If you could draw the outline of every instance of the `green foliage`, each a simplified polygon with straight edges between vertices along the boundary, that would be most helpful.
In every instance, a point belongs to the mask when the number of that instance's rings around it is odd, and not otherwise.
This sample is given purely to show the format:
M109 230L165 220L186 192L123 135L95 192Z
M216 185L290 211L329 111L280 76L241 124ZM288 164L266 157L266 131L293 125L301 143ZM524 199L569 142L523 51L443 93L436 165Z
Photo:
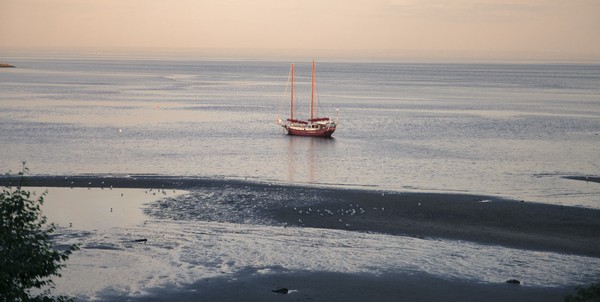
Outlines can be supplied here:
M564 298L566 302L600 302L600 283L595 283L587 287L577 287L577 292L576 296L568 295Z
M43 205L45 193L33 200L31 192L21 189L21 185L25 180L24 174L27 170L23 164L23 172L19 173L19 185L15 188L3 188L0 194L0 301L71 301L72 299L62 296L53 297L50 292L54 287L53 276L60 277L59 270L65 266L65 262L73 251L79 249L75 244L62 251L54 249L50 236L56 229L55 224L47 224L46 217L41 214L41 206Z

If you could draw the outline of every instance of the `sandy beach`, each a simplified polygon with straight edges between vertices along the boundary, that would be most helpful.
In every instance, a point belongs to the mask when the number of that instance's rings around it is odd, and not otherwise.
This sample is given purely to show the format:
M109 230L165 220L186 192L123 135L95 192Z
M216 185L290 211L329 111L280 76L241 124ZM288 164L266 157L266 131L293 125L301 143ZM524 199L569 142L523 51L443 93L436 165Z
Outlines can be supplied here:
M240 223L262 221L268 225L349 231L390 235L429 240L448 240L531 251L548 252L585 257L600 258L600 210L542 204L525 201L506 200L498 197L460 194L391 192L351 188L308 187L258 183L235 180L161 176L155 175L80 175L76 176L32 176L27 179L27 185L37 187L110 188L135 188L165 190L189 190L192 194L186 199L169 198L149 204L145 212L150 217L163 220L193 220ZM527 286L527 280L520 280L526 285L516 285L504 283L512 276L498 276L499 283L475 282L434 276L423 272L382 272L378 274L345 273L290 270L284 267L273 267L270 274L258 274L254 268L243 269L223 277L200 279L183 286L147 289L145 295L124 297L121 293L106 292L98 296L101 300L188 301L202 300L219 301L356 301L372 300L379 301L562 301L566 294L573 293L575 286ZM226 216L197 205L198 196L193 192L207 188L215 192L236 192L222 198L222 205L235 214ZM278 288L292 289L288 296L271 292ZM8 186L9 178L1 177L0 185ZM176 209L182 205L187 206L185 213Z

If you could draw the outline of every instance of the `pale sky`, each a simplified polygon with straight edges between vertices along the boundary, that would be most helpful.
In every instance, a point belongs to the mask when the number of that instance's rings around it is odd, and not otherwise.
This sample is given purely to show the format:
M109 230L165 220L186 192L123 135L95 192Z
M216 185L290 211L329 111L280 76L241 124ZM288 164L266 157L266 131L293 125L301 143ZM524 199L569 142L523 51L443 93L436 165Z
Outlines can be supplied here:
M233 50L243 53L293 53L311 55L321 52L333 56L378 56L489 57L500 56L525 59L537 56L600 60L600 0L245 0L0 0L0 52L13 49L48 50L88 49L101 51L110 49Z

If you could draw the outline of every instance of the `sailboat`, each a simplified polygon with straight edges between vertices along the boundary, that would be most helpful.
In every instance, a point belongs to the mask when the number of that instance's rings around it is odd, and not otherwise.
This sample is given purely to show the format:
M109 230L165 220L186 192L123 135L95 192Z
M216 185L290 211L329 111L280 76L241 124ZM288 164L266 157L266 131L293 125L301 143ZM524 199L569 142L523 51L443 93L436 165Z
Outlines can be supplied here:
M286 133L290 135L304 136L321 137L331 137L337 126L339 117L334 121L328 117L318 117L318 110L315 110L318 106L315 92L316 88L316 75L315 62L313 59L312 66L312 77L311 91L310 114L310 118L306 120L297 119L295 115L295 101L294 64L292 63L289 77L291 82L291 97L290 116L285 122L279 117L276 122L285 129Z

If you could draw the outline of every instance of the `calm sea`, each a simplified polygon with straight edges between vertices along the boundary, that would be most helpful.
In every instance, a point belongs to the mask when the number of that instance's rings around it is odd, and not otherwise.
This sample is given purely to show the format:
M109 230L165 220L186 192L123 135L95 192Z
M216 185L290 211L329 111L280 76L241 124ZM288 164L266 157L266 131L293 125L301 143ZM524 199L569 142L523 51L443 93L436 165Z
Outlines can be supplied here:
M139 173L245 179L258 181L359 187L400 191L461 192L496 195L530 201L600 208L600 184L562 178L566 176L596 176L600 174L600 65L419 64L317 61L317 75L320 115L334 117L339 108L339 126L332 140L286 136L275 123L277 116L287 117L289 103L285 90L290 65L288 61L78 58L74 59L40 58L3 58L18 68L0 70L0 172L18 171L21 161L25 161L33 174ZM298 113L307 117L310 92L310 62L296 62Z

